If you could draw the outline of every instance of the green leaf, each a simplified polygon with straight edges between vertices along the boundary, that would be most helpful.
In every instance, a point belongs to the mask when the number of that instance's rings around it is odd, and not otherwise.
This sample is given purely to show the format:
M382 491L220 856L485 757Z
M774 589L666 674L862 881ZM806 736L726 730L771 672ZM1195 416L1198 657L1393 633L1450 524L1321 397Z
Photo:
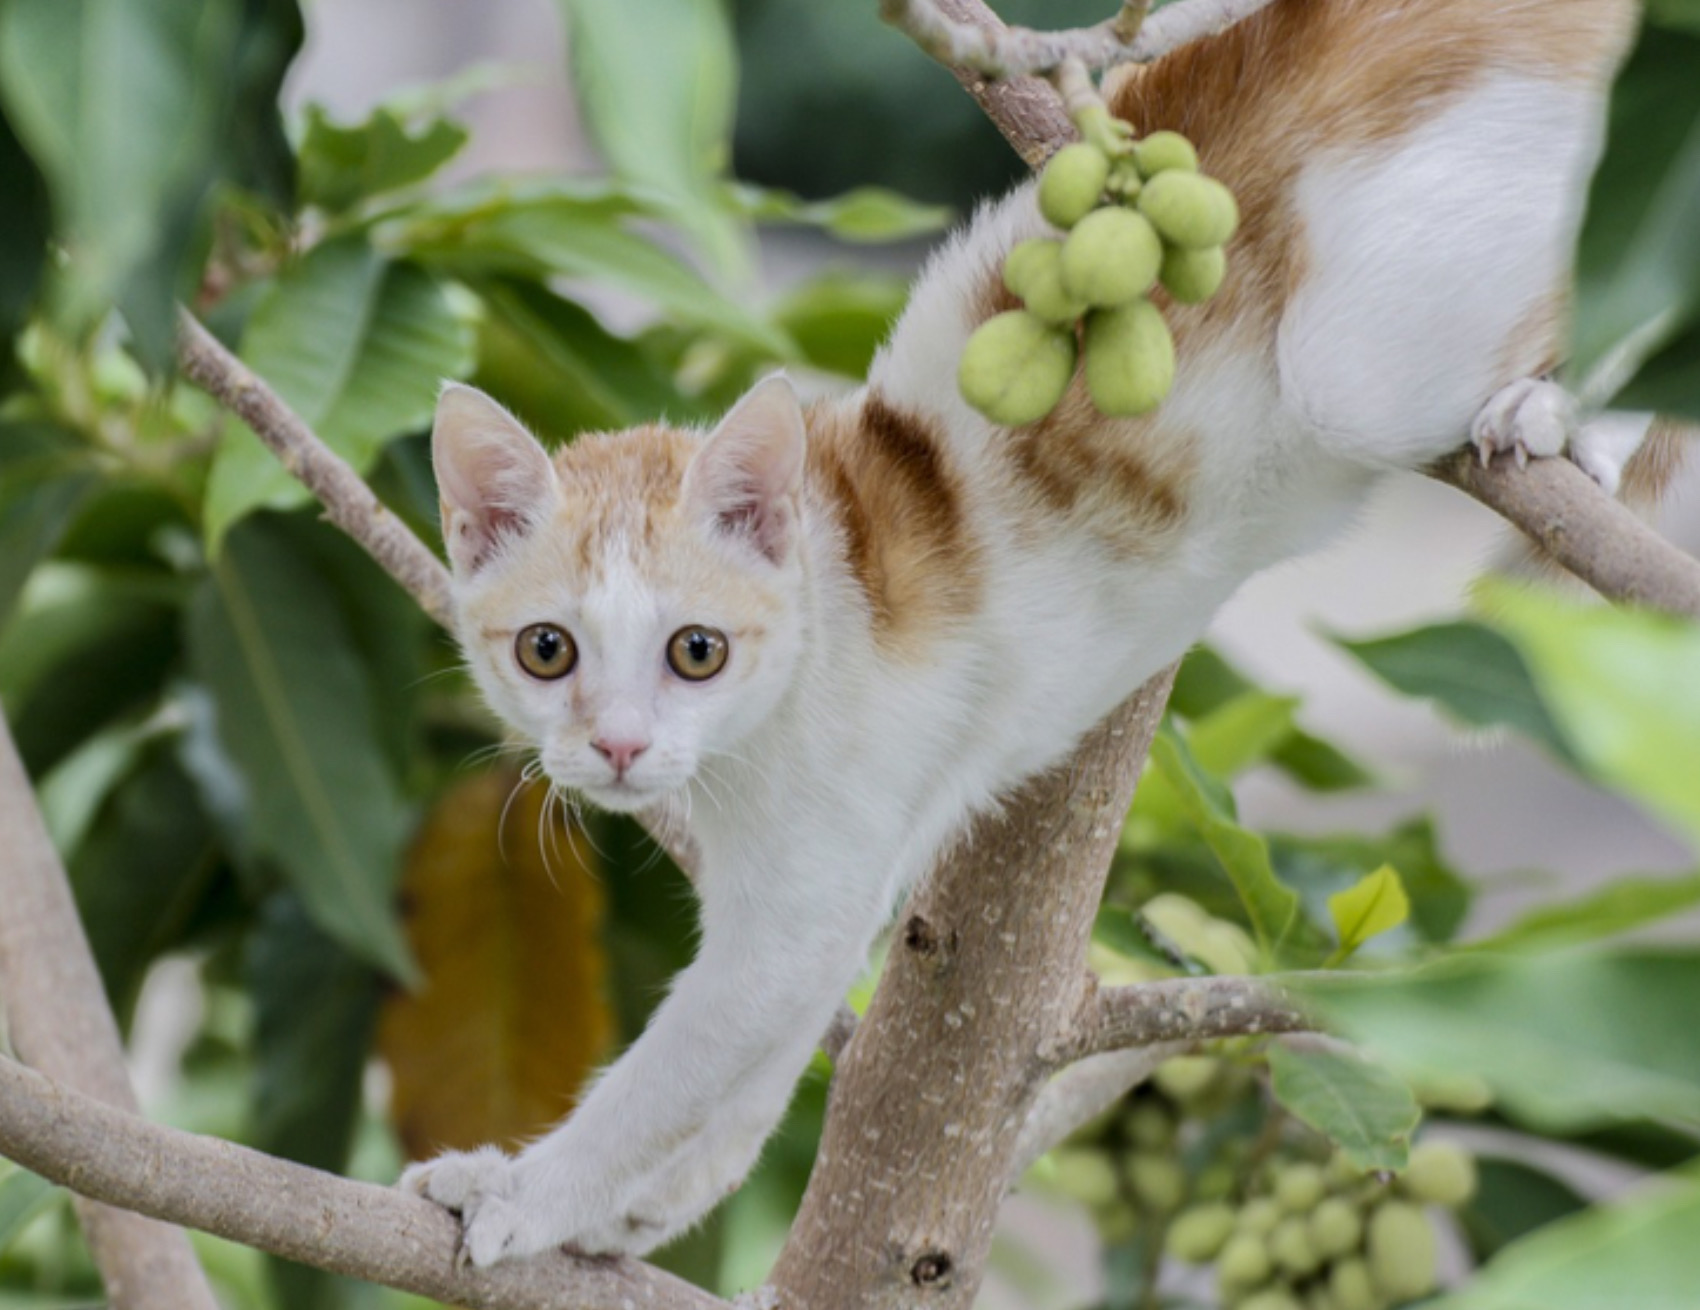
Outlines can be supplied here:
M1402 924L1409 916L1410 904L1397 870L1391 865L1385 863L1351 887L1328 898L1329 910L1337 931L1339 944L1337 959L1348 958L1363 943Z
M1373 773L1330 743L1295 727L1271 755L1271 762L1296 781L1312 790L1329 792L1365 786L1375 780ZM1235 697L1259 689L1210 646L1195 647L1182 663L1170 702L1170 709L1181 717L1194 721L1216 710Z
M608 333L588 310L539 284L518 279L491 279L476 286L486 305L475 383L498 397L548 437L559 438L587 430L609 430L690 412L690 403L637 344Z
M1583 396L1602 408L1651 356L1700 316L1700 254L1693 236L1700 227L1700 80L1693 75L1700 62L1700 36L1648 23L1613 88L1605 152L1593 180L1579 247L1570 372Z
M1632 1306L1637 1310L1689 1310L1700 1282L1700 1243L1693 1239L1700 1230L1700 1184L1690 1170L1645 1182L1633 1195L1559 1219L1503 1249L1459 1291L1426 1303L1430 1310L1606 1310Z
M193 786L166 743L145 752L140 766L124 780L103 807L90 834L71 862L70 875L80 914L115 1013L126 1022L148 965L161 953L177 945L217 872L215 836Z
M1268 757L1291 736L1298 698L1274 696L1260 691L1246 691L1194 721L1186 737L1194 757L1202 767L1219 779L1230 780L1246 769Z
M1692 1123L1700 1118L1700 1046L1692 1038L1700 1028L1700 954L1678 951L1592 949L1513 957L1464 956L1394 976L1372 978L1331 973L1297 983L1335 1031L1372 1049L1394 1067L1433 1075L1471 1073L1487 1080L1504 1112L1544 1133L1664 1115Z
M774 320L795 342L805 360L816 367L858 379L864 378L879 347L884 343L906 302L909 287L904 279L869 275L828 272L796 287L774 306Z
M627 190L597 184L472 188L454 197L413 208L384 225L383 240L389 245L456 276L477 277L505 274L536 280L563 276L613 286L659 308L679 322L713 328L775 357L791 357L796 351L786 337L742 299L719 292L694 269L626 225L629 218L656 215L654 203Z
M1171 789L1182 812L1207 843L1236 887L1263 953L1272 955L1280 949L1299 923L1299 899L1293 891L1280 883L1273 871L1264 838L1239 826L1217 785L1205 776L1173 731L1161 731L1153 744L1150 763Z
M35 1174L17 1166L3 1165L5 1172L0 1175L0 1253L4 1252L6 1248L57 1191L53 1184Z
M253 312L244 335L241 355L332 449L365 473L388 440L429 423L441 380L466 376L472 365L474 330L432 275L414 263L387 261L357 236L321 244L281 277ZM206 538L215 546L234 523L257 508L286 508L306 502L308 493L244 425L232 420L212 465L204 508Z
M1647 926L1700 905L1700 873L1683 877L1621 877L1593 892L1560 904L1535 908L1492 936L1470 945L1483 950L1544 949L1601 939Z
M91 470L67 466L64 460L50 457L24 465L10 464L0 480L0 630L4 629L24 585L36 565L54 551L98 479Z
M432 117L413 132L391 108L380 106L361 125L345 127L332 123L320 105L308 105L299 153L298 192L300 204L338 215L367 199L422 182L456 154L470 137L464 126L445 118Z
M6 203L0 206L0 341L9 341L23 325L40 284L47 256L51 227L47 189L41 175L4 117L0 114L0 195L6 196Z
M789 192L734 182L729 189L733 201L749 219L764 223L791 223L815 227L850 243L883 243L930 235L946 228L954 215L949 207L918 202L884 187L862 186L827 200L807 201Z
M1478 1186L1474 1196L1458 1217L1477 1262L1484 1261L1508 1244L1549 1223L1586 1208L1587 1200L1561 1179L1517 1160L1477 1157Z
M283 534L259 519L230 534L223 554L195 595L189 614L188 643L193 669L215 697L219 741L243 777L251 848L284 870L321 928L359 957L411 982L415 972L395 917L392 896L405 820L398 789L376 738L369 693L346 626L315 572L298 558Z
M379 975L317 929L299 901L285 894L267 900L248 949L248 985L256 1003L254 1124L251 1143L258 1149L336 1174L346 1167L360 1111L362 1080L373 1038L381 989ZM318 1269L274 1259L269 1271L281 1305L327 1307L345 1302L342 1281Z
M1700 318L1644 360L1635 376L1628 381L1613 400L1613 408L1650 411L1666 414L1681 414L1691 419L1700 419Z
M1542 696L1591 776L1642 803L1686 835L1694 850L1700 849L1700 695L1700 624L1664 615L1568 602L1502 583L1483 587L1483 599L1527 661Z
M1271 833L1269 840L1273 865L1284 883L1297 889L1320 916L1323 898L1346 887L1385 863L1399 869L1402 883L1411 903L1411 925L1426 942L1448 942L1462 925L1471 901L1470 887L1442 858L1432 820L1421 817L1405 822L1383 836L1351 834L1321 837Z
M719 0L558 0L565 19L572 81L586 121L602 153L618 177L654 193L718 266L742 272L749 261L742 233L728 219L714 183L730 160L730 137L736 90L736 53L728 19Z
M189 274L187 263L199 207L221 168L241 35L241 17L233 0L12 0L0 8L0 88L8 117L49 183L60 240L69 254L61 306L78 328L91 327L114 302L123 310L143 359L158 367L171 357L173 302Z
M1279 1103L1303 1122L1338 1144L1347 1157L1362 1170L1400 1170L1405 1166L1410 1137L1419 1122L1421 1112L1408 1086L1389 1072L1356 1054L1330 1050L1302 1049L1276 1042L1268 1049L1273 1093Z
M1493 630L1476 623L1454 622L1426 627L1375 640L1353 641L1336 638L1336 643L1364 663L1376 675L1405 695L1432 698L1464 723L1480 727L1509 726L1549 749L1561 759L1571 760L1570 747L1547 711L1515 646Z

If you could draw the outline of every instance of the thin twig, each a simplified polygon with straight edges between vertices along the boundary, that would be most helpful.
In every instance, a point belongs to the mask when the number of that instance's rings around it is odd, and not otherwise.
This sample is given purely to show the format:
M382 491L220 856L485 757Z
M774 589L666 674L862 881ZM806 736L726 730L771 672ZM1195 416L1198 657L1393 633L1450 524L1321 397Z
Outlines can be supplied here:
M4 717L0 716L0 967L0 991L12 1048L35 1068L118 1109L134 1112L137 1101L127 1075L121 1040L73 900L64 866L53 846ZM79 1218L111 1300L129 1310L214 1310L215 1300L183 1233L133 1214L86 1202L78 1204Z
M552 1254L481 1269L456 1267L460 1225L448 1212L421 1198L393 1189L350 1181L220 1140L174 1130L108 1107L11 1060L0 1059L0 1152L48 1179L116 1206L198 1229L324 1269L477 1310L726 1310L726 1303L646 1263L629 1259L584 1259ZM138 1303L114 1296L115 1304L127 1307Z
M1192 1049L1192 1041L1176 1041L1127 1050L1111 1051L1082 1059L1061 1071L1047 1084L1029 1113L1018 1139L1010 1169L1011 1186L1040 1158L1144 1081L1166 1060Z
M1071 58L1096 71L1127 62L1149 63L1172 50L1234 25L1265 7L1273 0L1188 0L1144 19L1145 4L1125 3L1116 16L1089 27L1051 32L1018 27L991 26L946 14L934 0L881 0L881 18L900 30L941 63L957 66L990 78L1049 75Z
M431 618L452 631L454 622L448 571L432 552L384 506L356 471L322 441L264 381L233 355L187 311L179 311L178 360L182 373L238 416L278 458L290 475L307 487L324 506L329 518L368 552L414 598Z
M1519 469L1510 455L1501 455L1486 469L1468 448L1430 469L1431 476L1465 491L1519 527L1566 568L1608 598L1700 619L1700 563L1669 542L1603 490L1568 458L1538 459Z
M1306 1031L1317 1026L1295 1001L1270 979L1228 976L1205 976L1169 979L1102 989L1090 988L1072 1027L1060 1038L1052 1055L1058 1064L1113 1050L1148 1046L1162 1042Z

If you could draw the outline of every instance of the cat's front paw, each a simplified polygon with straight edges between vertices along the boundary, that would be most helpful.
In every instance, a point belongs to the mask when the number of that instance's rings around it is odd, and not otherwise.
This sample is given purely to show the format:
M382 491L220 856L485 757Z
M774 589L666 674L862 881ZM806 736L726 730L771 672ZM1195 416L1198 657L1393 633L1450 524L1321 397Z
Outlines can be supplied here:
M1485 467L1497 453L1510 451L1521 468L1530 459L1560 455L1576 432L1578 420L1576 402L1562 386L1544 379L1524 378L1508 385L1493 395L1474 418L1470 435Z
M572 1218L522 1185L518 1162L491 1145L468 1152L451 1152L406 1169L397 1186L416 1193L460 1215L462 1234L458 1259L483 1268L503 1259L524 1257L562 1246L569 1238Z

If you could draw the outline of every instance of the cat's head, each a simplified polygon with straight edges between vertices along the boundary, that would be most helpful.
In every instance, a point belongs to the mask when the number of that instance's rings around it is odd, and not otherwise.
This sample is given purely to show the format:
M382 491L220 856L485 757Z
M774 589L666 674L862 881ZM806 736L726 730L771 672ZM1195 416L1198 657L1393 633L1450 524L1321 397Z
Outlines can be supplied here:
M460 638L475 678L499 716L537 744L547 775L610 809L641 809L687 782L705 758L728 752L770 713L790 683L801 645L803 605L798 508L805 442L802 412L788 382L779 376L760 383L708 435L657 426L582 438L550 456L512 416L480 391L449 385L440 398L432 437L444 536L451 562Z

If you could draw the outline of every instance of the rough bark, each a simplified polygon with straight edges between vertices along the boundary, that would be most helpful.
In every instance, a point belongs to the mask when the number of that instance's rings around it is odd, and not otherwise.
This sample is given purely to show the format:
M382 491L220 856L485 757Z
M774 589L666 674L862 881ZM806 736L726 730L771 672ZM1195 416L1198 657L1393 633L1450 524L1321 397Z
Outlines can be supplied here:
M156 1125L88 1098L10 1060L0 1059L0 1152L58 1183L118 1206L194 1227L285 1257L345 1275L389 1285L472 1310L726 1310L726 1303L640 1261L548 1255L482 1270L459 1266L459 1224L448 1212L410 1193L347 1180L230 1143ZM144 1302L113 1295L113 1304L123 1310L136 1304L175 1310L204 1304L185 1297ZM133 1222L161 1226L128 1214Z
M0 966L0 998L13 1051L37 1070L121 1111L136 1112L137 1106L124 1061L123 1047L60 860L50 840L4 716L0 715ZM77 1212L111 1302L122 1310L215 1310L216 1303L183 1233L133 1213L80 1199Z
M1082 963L1110 858L1173 679L1172 667L1148 682L1087 737L1065 765L1028 783L999 814L983 817L913 897L902 914L881 983L835 1073L826 1126L807 1194L773 1276L774 1286L786 1310L823 1310L827 1307L967 1306L981 1283L995 1219L1022 1131L1053 1067L1041 1056L1071 1031L1086 981Z

